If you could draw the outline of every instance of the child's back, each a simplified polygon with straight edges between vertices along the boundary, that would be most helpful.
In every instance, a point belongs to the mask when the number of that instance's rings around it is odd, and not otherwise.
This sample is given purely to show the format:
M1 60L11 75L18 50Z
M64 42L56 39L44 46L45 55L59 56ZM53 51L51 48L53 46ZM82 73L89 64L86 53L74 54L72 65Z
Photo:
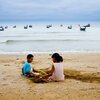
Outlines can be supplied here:
M53 75L49 77L48 80L49 81L64 81L64 77L63 64L61 63L54 63L53 66L54 66L54 70L52 74Z
M64 75L63 62L62 64L63 60L62 55L61 57L58 53L54 53L52 56L53 63L52 70L51 69L52 75L47 79L50 81L64 81Z
M28 54L27 56L27 60L23 66L22 71L23 75L26 76L30 76L30 75L32 72L32 68L30 64L31 62L32 64L33 58L34 56L32 54Z
M52 77L56 77L54 78L59 81L63 81L64 80L64 76L63 65L62 63L54 63L54 67L55 69L53 73Z
M27 72L31 72L31 67L30 63L26 62L25 63L22 69L22 71L23 75L27 76Z

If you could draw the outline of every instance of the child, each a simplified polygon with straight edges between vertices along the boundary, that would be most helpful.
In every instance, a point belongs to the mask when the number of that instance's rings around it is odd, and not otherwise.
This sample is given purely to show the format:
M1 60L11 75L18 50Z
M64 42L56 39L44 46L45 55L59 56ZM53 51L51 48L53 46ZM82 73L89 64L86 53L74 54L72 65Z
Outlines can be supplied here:
M52 56L53 64L52 69L48 72L46 73L51 73L51 77L50 75L47 79L49 81L55 81L59 82L60 81L64 81L64 76L63 63L62 65L63 60L62 55L61 57L58 53L54 53Z
M30 64L31 62L32 64L33 58L34 56L32 54L28 54L27 57L27 63L26 61L22 69L22 72L24 76L32 77L39 76L39 73L35 73L37 72L34 68L33 70Z

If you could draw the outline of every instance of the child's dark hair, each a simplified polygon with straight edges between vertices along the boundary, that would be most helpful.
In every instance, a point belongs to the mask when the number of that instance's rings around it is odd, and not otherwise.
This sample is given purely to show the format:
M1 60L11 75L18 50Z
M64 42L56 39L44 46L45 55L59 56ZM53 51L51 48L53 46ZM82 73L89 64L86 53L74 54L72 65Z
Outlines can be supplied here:
M35 56L31 55L33 54L28 54L27 57L27 59L29 59Z
M54 57L56 61L59 62L63 62L63 57L58 54L59 53L54 53L52 56L53 59Z

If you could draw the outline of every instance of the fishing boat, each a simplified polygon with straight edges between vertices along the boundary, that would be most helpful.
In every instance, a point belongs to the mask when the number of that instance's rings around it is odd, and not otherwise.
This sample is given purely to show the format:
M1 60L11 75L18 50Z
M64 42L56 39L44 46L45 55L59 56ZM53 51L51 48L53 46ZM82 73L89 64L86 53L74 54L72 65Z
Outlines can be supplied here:
M84 26L77 25L80 27L80 31L86 31L86 27Z
M61 27L63 27L62 23L60 26Z
M32 28L32 25L29 25L29 28Z
M84 27L80 27L80 31L85 31L86 29L86 27L82 26Z
M90 27L92 25L88 24L83 27Z
M67 27L69 28L67 29L72 29L72 25L71 25Z
M52 27L52 25L47 25L46 28L48 28Z
M4 29L1 25L0 30L0 31L4 31Z
M16 25L12 27L15 28L16 28L16 26Z
M5 29L9 28L7 27L9 26L5 26Z
M27 25L23 27L25 28L23 29L28 29L28 25Z

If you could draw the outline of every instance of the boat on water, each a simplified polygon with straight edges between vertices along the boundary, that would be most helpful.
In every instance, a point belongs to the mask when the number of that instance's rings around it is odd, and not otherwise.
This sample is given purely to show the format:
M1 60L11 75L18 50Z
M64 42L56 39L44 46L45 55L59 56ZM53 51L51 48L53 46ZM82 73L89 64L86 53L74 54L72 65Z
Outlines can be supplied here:
M80 31L86 31L86 27L84 26L77 25L80 27Z
M46 28L48 28L52 27L52 25L47 25Z
M83 27L90 27L92 25L88 24Z
M16 28L16 26L16 25L12 27L15 28Z
M82 26L84 27L80 27L80 31L86 31L86 27Z
M9 26L5 26L5 29L9 28L7 27Z
M0 30L0 31L4 31L4 29L1 25Z
M27 25L23 27L25 28L23 29L28 29L28 25Z
M63 27L62 23L60 26L61 27Z
M67 27L69 28L67 29L72 29L72 25L71 25Z
M32 25L29 25L29 28L32 28Z

